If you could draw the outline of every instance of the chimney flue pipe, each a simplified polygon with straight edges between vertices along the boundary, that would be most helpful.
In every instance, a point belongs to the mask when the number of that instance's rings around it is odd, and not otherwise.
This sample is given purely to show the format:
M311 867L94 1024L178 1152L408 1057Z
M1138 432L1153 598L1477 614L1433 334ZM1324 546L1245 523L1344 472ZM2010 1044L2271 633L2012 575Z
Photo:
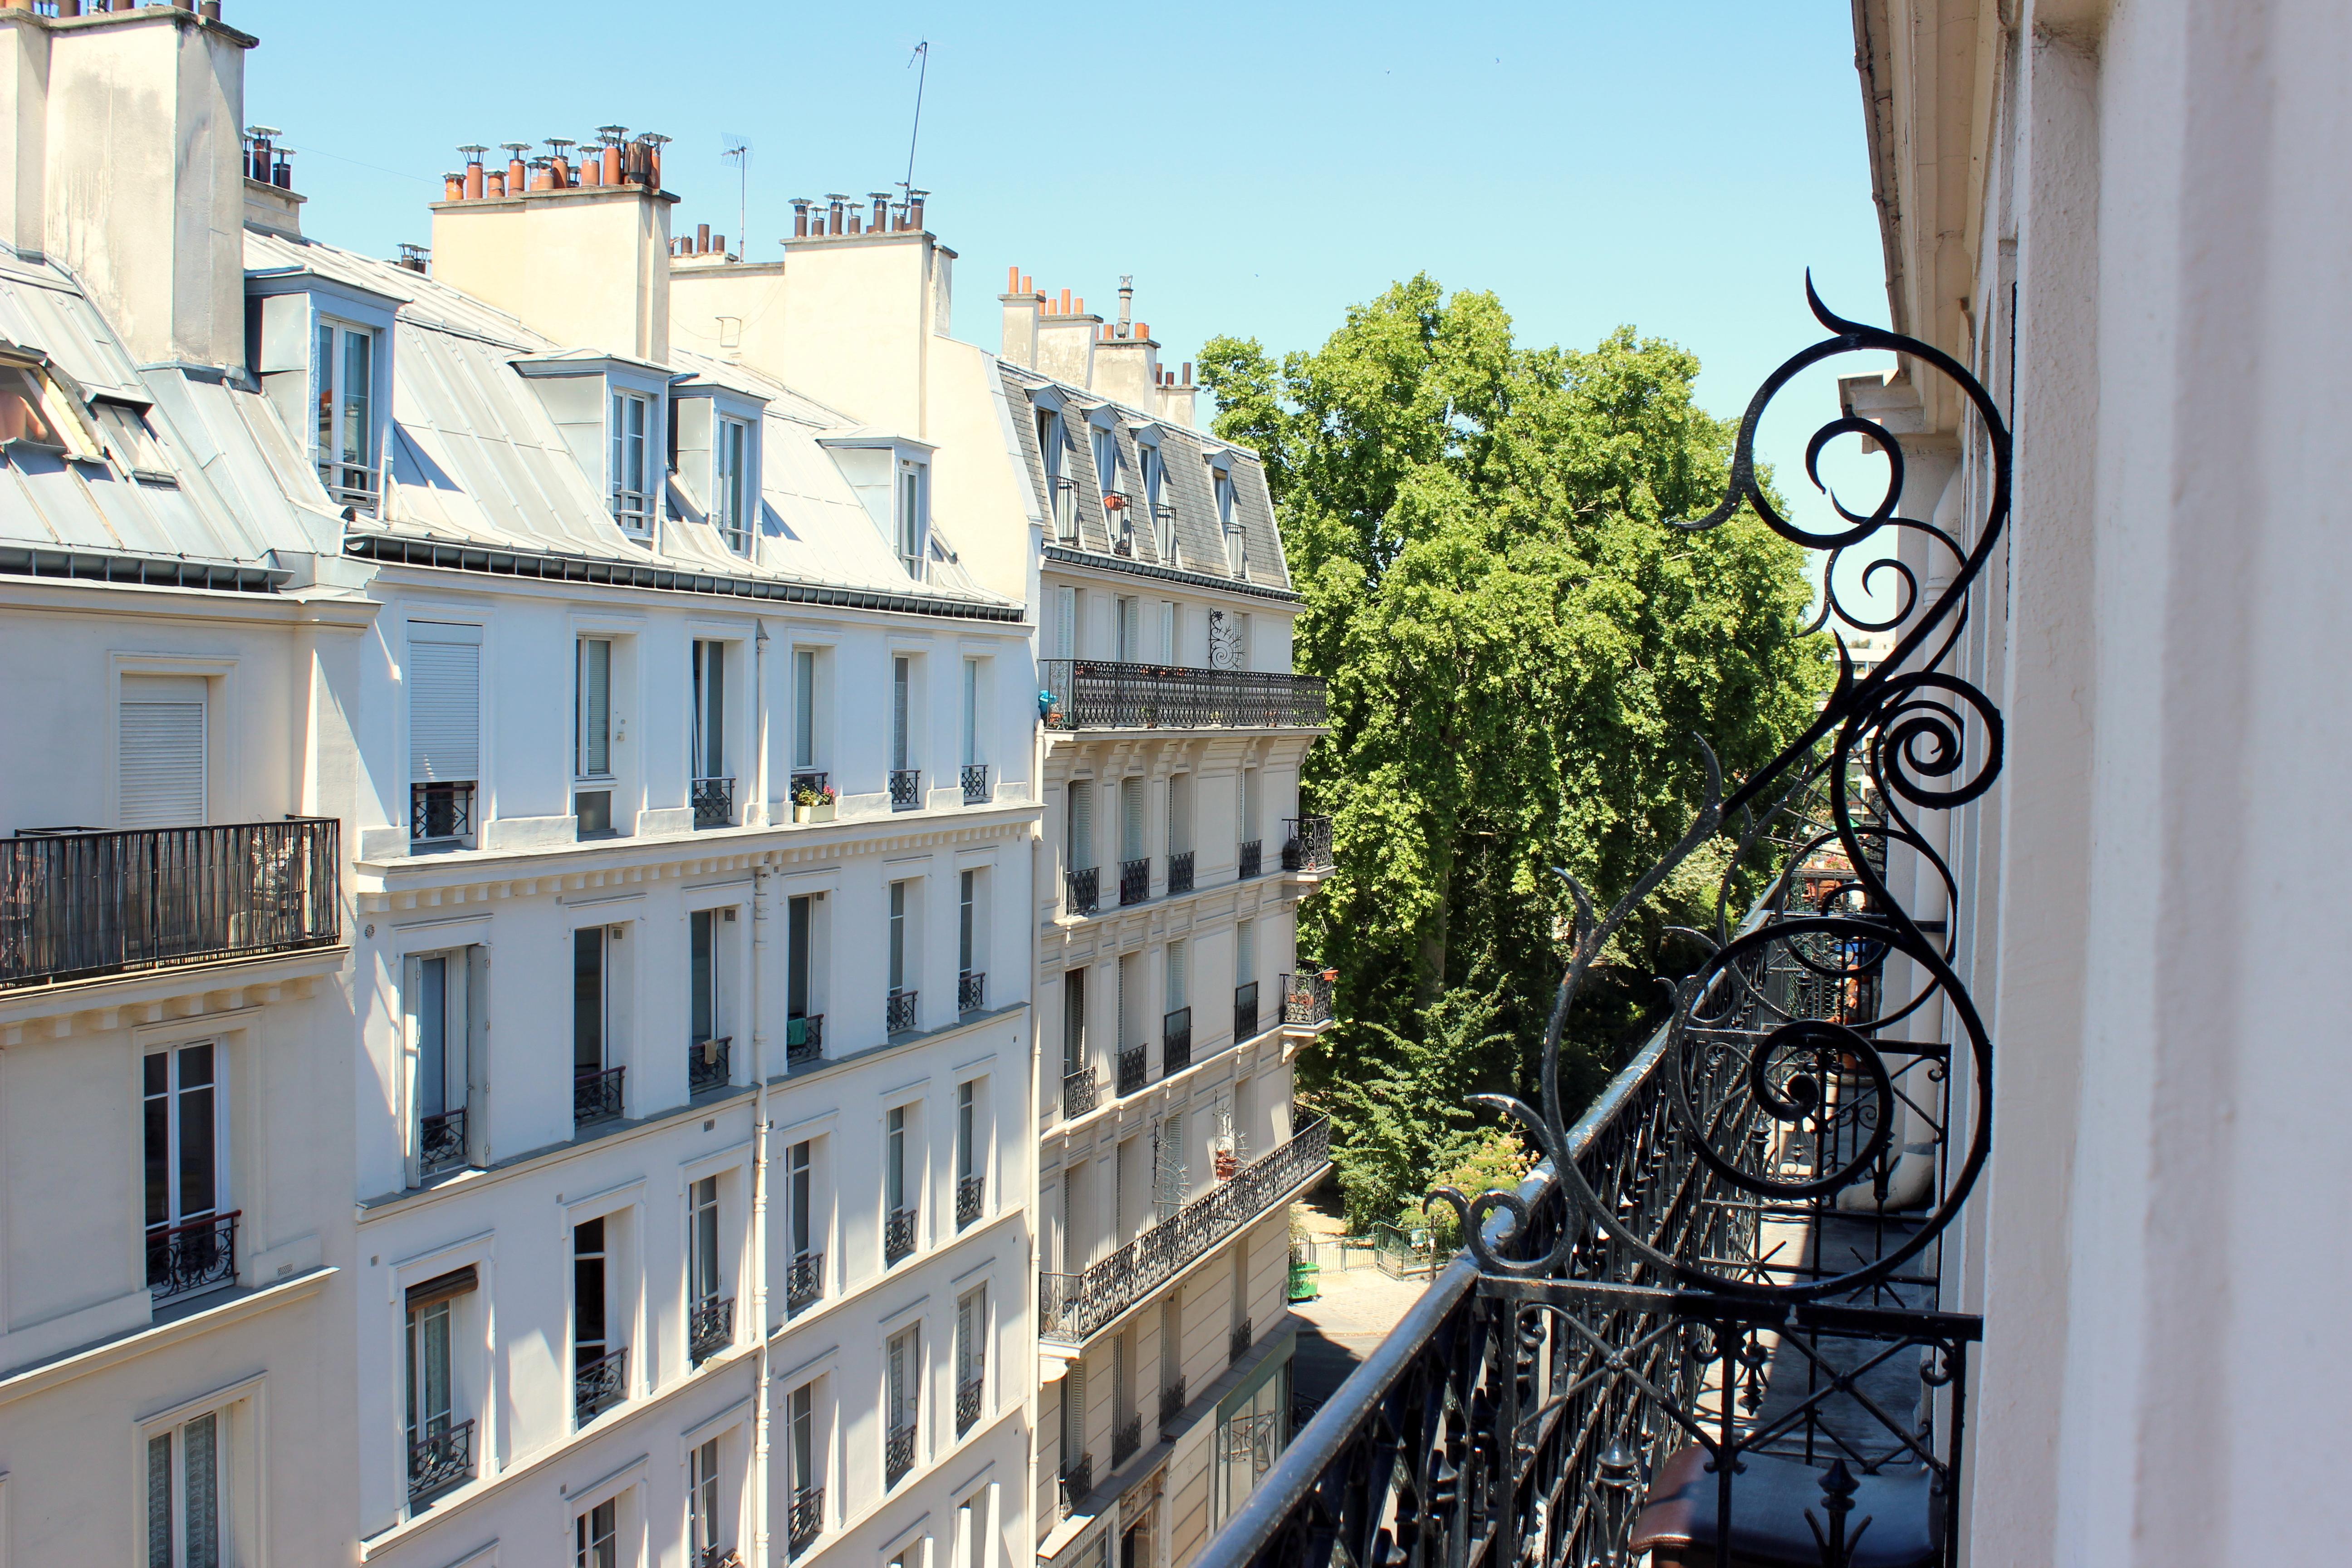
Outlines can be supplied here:
M838 237L845 233L845 218L846 196L842 195L829 194L826 199L828 204L828 234Z
M461 173L445 173L445 202L457 202L465 198L465 175Z
M470 144L458 149L466 157L464 179L464 198L469 200L480 200L485 194L485 180L483 156L487 149L481 144Z
M809 233L809 209L812 204L807 198L793 198L791 204L794 210L794 226L793 233L795 238L806 238Z
M711 231L709 223L699 223L697 226L695 240L695 251L698 254L707 254L710 249Z
M1118 336L1125 339L1129 334L1133 290L1131 275L1122 275L1118 289L1119 308L1118 321Z
M1020 274L1016 264L1008 268L1008 279L1005 292L1009 295L1020 293Z
M1070 288L1065 287L1061 291L1056 314L1066 316L1074 313L1072 308L1072 293Z
M907 226L911 231L921 232L924 228L924 216L926 191L910 189L908 194L907 209Z
M888 221L889 195L887 192L868 193L872 206L872 214L869 226L871 233L887 232Z
M506 173L506 193L518 195L527 189L528 170L522 155L529 149L529 142L500 143L501 148L510 153Z
M599 158L602 168L602 183L606 185L617 185L622 183L624 167L622 142L625 135L625 128L617 124L599 127L599 135L603 142Z

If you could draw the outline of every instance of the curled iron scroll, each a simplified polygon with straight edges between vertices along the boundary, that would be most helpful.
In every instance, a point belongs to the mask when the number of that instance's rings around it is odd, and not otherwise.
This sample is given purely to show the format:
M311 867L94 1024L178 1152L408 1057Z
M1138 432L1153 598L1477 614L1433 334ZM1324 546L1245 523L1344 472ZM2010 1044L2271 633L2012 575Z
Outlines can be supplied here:
M1988 791L2002 766L2001 715L1982 690L1942 668L1964 627L1969 594L1999 544L2010 509L2011 437L1990 394L1964 366L1927 342L1836 317L1806 282L1808 303L1832 335L1790 356L1759 388L1741 420L1724 500L1706 516L1668 526L1693 531L1719 527L1746 507L1781 537L1829 557L1818 627L1832 614L1868 631L1904 628L1883 661L1859 675L1841 637L1839 678L1821 714L1803 734L1727 793L1712 752L1702 746L1708 781L1703 808L1676 845L1601 917L1571 878L1579 938L1551 1007L1541 1058L1541 1106L1502 1095L1478 1098L1520 1122L1583 1217L1532 1256L1511 1255L1530 1233L1526 1202L1514 1193L1436 1190L1430 1198L1455 1208L1478 1264L1491 1273L1532 1277L1570 1273L1603 1237L1653 1279L1799 1300L1848 1294L1880 1283L1928 1246L1957 1215L1989 1152L1990 1035L1954 967L1951 932L1933 933L1892 895L1883 868L1890 849L1904 849L1953 910L1958 881L1912 814L1956 809ZM1559 1052L1568 1014L1589 970L1618 929L1675 867L1737 822L1734 866L1760 845L1790 850L1761 918L1733 932L1720 908L1707 958L1678 985L1662 1063L1678 1129L1722 1189L1764 1201L1814 1201L1868 1179L1884 1197L1898 1126L1919 1104L1901 1080L1968 1072L1967 1136L1938 1125L1930 1203L1893 1245L1853 1268L1785 1281L1656 1249L1578 1170L1559 1089ZM1753 442L1765 407L1803 369L1843 354L1890 351L1951 381L1979 420L1990 476L1972 539L1899 513L1904 460L1897 437L1846 414L1822 426L1807 447L1806 472L1818 487L1818 455L1832 438L1858 435L1888 457L1886 495L1866 513L1830 498L1844 527L1813 533L1780 514L1757 478ZM1835 565L1844 551L1911 532L1951 557L1950 576L1927 598L1912 566L1886 560L1864 574L1893 573L1899 586L1895 615L1878 622L1850 616L1835 598ZM1922 1016L1949 1020L1954 1037L1933 1060L1889 1029ZM1906 960L1917 983L1899 997L1864 985L1892 954ZM1789 1154L1832 1104L1844 1130L1842 1142L1821 1136L1795 1161ZM1790 1003L1791 988L1837 998L1826 1016ZM1497 1212L1507 1217L1490 1237L1485 1225ZM1805 868L1834 856L1831 872Z

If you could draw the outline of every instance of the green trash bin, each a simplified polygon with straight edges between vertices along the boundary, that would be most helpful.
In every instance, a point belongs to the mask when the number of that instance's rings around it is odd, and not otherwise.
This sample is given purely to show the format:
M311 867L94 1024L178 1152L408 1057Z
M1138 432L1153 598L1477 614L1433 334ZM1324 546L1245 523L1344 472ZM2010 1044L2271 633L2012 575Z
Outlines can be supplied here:
M1294 1303L1317 1300L1319 1294L1319 1264L1295 1258L1289 1265L1287 1287L1287 1300Z

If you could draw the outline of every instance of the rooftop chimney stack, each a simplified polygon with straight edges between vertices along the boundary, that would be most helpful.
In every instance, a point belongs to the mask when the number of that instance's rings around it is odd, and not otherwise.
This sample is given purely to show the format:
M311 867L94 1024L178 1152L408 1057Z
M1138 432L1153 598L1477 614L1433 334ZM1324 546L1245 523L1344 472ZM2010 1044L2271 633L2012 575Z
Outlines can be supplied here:
M1132 275L1121 275L1118 290L1119 307L1118 312L1117 336L1122 339L1127 339L1129 335L1133 290Z
M1007 291L999 298L1003 315L999 355L1010 363L1034 367L1036 358L1038 326L1042 300L1028 286L1016 266L1008 268Z
M806 238L809 234L809 209L812 204L808 198L793 198L791 203L794 212L793 238Z

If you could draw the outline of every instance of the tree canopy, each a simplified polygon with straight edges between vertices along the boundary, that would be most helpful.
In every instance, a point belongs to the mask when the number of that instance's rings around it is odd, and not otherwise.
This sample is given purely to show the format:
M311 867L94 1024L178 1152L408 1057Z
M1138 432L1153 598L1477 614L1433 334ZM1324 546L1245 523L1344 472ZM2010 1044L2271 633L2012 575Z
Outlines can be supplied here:
M1330 681L1332 735L1308 755L1305 807L1333 816L1336 874L1302 910L1301 942L1339 971L1339 1025L1302 1063L1301 1091L1332 1111L1351 1219L1388 1218L1476 1138L1462 1120L1426 1110L1477 1089L1529 1090L1545 1017L1573 939L1573 901L1551 868L1563 867L1607 903L1685 830L1705 790L1702 736L1735 777L1801 731L1831 679L1825 639L1801 632L1811 591L1799 552L1748 515L1697 535L1664 524L1708 510L1723 492L1734 429L1694 404L1695 355L1622 327L1588 352L1519 346L1494 294L1444 291L1424 274L1355 308L1319 350L1273 360L1255 341L1213 339L1201 354L1221 434L1263 454L1301 608L1297 667ZM1712 906L1713 883L1688 874L1664 889L1572 1021L1564 1090L1589 1097L1653 1004L1664 928Z

